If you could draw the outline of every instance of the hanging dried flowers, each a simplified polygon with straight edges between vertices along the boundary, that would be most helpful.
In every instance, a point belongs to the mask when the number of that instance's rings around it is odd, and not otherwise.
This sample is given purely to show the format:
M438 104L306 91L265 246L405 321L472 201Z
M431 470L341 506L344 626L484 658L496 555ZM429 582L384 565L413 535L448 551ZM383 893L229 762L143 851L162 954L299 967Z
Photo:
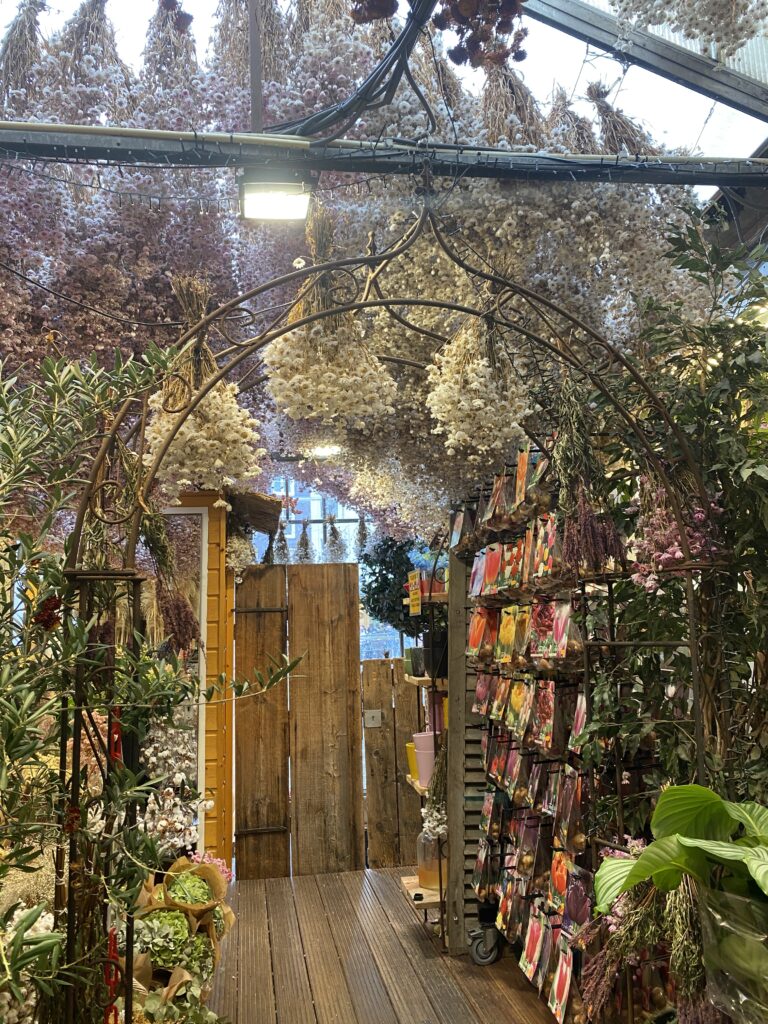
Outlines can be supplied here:
M327 532L323 552L324 561L330 563L340 563L346 561L347 557L347 546L340 532L334 515L328 515L327 520Z
M275 564L289 564L291 560L290 551L285 533L285 525L282 518L279 523L278 529L274 544L273 560Z
M369 348L360 319L350 313L333 313L318 321L295 329L272 342L265 351L265 360L270 372L269 389L279 410L295 420L307 420L364 430L369 429L375 418L393 414L396 395L395 382ZM291 323L314 313L333 310L342 299L338 290L345 282L336 280L331 273L323 273L307 283L290 315ZM332 259L334 230L332 217L327 210L317 206L311 214L307 226L307 241L314 264L322 263Z
M358 523L355 540L355 555L358 560L366 553L369 543L369 535L365 517L361 512Z
M426 399L430 411L437 424L433 433L446 435L445 446L451 456L458 450L465 453L469 461L489 464L500 462L526 438L519 422L530 413L528 393L516 370L503 336L492 321L474 316L462 326L442 351L436 354L434 363L426 368L430 390Z
M527 29L520 26L523 11L522 0L443 0L433 18L433 25L441 31L450 30L458 36L458 43L448 50L448 55L453 62L460 65L469 63L472 67L495 66L504 65L510 57L513 61L523 61L527 55L522 45L528 33Z
M302 531L296 546L295 557L297 563L311 563L315 561L315 556L309 532L309 521L305 519L302 523Z
M562 555L564 563L578 571L581 566L593 572L601 571L609 560L614 559L623 564L625 557L624 548L613 520L605 508L604 496L599 491L605 475L599 463L591 442L592 427L585 394L579 391L569 373L565 372L556 404L557 422L557 437L552 454L552 464L560 484L559 507L564 517L563 550Z
M633 28L644 28L654 25L664 25L699 43L706 52L714 45L721 60L734 54L749 41L765 31L768 5L764 0L730 0L725 4L720 0L699 0L695 4L688 0L665 0L664 4L656 0L612 0L621 32L629 37Z
M255 556L251 535L239 532L228 533L226 549L226 568L234 572L236 584L242 582L243 574L247 568L254 564Z
M260 437L255 419L237 402L238 389L236 384L218 382L187 417L175 433L157 474L157 479L173 500L183 491L193 489L221 491L235 483L253 478L260 472L259 461L266 452L257 446ZM161 390L149 399L152 415L147 426L145 464L150 465L169 435L174 431L178 415L194 394L218 369L214 355L202 333L179 356ZM197 323L206 313L211 297L206 285L192 277L177 277L172 284L188 325Z

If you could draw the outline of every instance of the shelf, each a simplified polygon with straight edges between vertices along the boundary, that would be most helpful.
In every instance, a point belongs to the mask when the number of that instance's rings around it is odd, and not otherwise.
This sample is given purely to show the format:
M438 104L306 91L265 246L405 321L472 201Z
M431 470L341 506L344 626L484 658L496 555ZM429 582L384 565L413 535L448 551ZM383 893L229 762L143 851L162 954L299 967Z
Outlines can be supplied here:
M426 796L428 792L427 787L421 786L419 782L413 779L411 775L406 775L406 780L411 787L421 796Z
M404 678L406 682L420 687L431 688L433 681L428 677L418 677L406 674L405 673ZM448 680L443 678L435 680L435 686L438 691L448 693Z
M419 883L418 876L404 876L400 878L401 886L407 898L417 910L425 908L435 907L439 907L441 902L439 892L435 890L421 889Z
M449 595L448 592L438 592L431 595L425 594L421 594L421 602L422 606L430 605L447 604L449 599ZM404 605L409 605L409 598L407 597L402 600Z

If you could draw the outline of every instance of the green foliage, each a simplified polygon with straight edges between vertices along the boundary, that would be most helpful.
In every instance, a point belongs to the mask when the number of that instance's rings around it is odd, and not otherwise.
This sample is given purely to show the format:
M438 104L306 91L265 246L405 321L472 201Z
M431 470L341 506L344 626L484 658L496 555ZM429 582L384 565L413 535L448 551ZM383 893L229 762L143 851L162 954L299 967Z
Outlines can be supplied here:
M655 840L635 859L607 858L598 870L595 879L596 907L603 912L608 911L620 894L650 880L657 889L664 891L676 889L686 875L702 885L751 894L753 898L768 902L768 808L749 802L738 804L725 800L707 788L696 785L668 787L660 796L651 824Z
M407 541L398 541L390 537L383 537L360 555L360 562L363 567L361 595L364 608L374 620L387 624L408 636L414 637L422 633L426 622L425 617L410 616L403 600L407 595L405 588L409 572L417 568L412 558L413 544Z

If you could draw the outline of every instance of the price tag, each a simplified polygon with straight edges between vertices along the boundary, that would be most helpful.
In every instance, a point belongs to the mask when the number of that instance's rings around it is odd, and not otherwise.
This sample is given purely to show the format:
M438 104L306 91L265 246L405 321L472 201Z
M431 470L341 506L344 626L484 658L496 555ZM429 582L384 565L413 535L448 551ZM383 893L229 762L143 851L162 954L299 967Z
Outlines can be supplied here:
M421 590L421 575L420 570L415 570L408 573L409 603L409 615L416 616L420 615L422 611Z

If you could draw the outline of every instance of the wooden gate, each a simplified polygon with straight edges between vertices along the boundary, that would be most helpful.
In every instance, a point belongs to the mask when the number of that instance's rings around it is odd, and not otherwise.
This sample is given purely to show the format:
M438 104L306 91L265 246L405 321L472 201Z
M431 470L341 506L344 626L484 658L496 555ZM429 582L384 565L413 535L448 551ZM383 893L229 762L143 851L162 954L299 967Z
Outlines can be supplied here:
M402 658L366 660L362 664L363 705L366 713L365 729L366 798L369 868L380 868L414 864L416 856L416 838L422 829L421 806L419 797L407 780L408 771L406 745L419 728L419 688L405 681Z
M359 671L359 606L357 565L257 566L248 570L236 592L236 675L245 677L253 666L264 668L270 654L304 658L286 685L282 683L265 696L239 699L236 708L236 849L238 877L248 879L354 870L364 867L364 826L361 752L362 746L362 714Z

